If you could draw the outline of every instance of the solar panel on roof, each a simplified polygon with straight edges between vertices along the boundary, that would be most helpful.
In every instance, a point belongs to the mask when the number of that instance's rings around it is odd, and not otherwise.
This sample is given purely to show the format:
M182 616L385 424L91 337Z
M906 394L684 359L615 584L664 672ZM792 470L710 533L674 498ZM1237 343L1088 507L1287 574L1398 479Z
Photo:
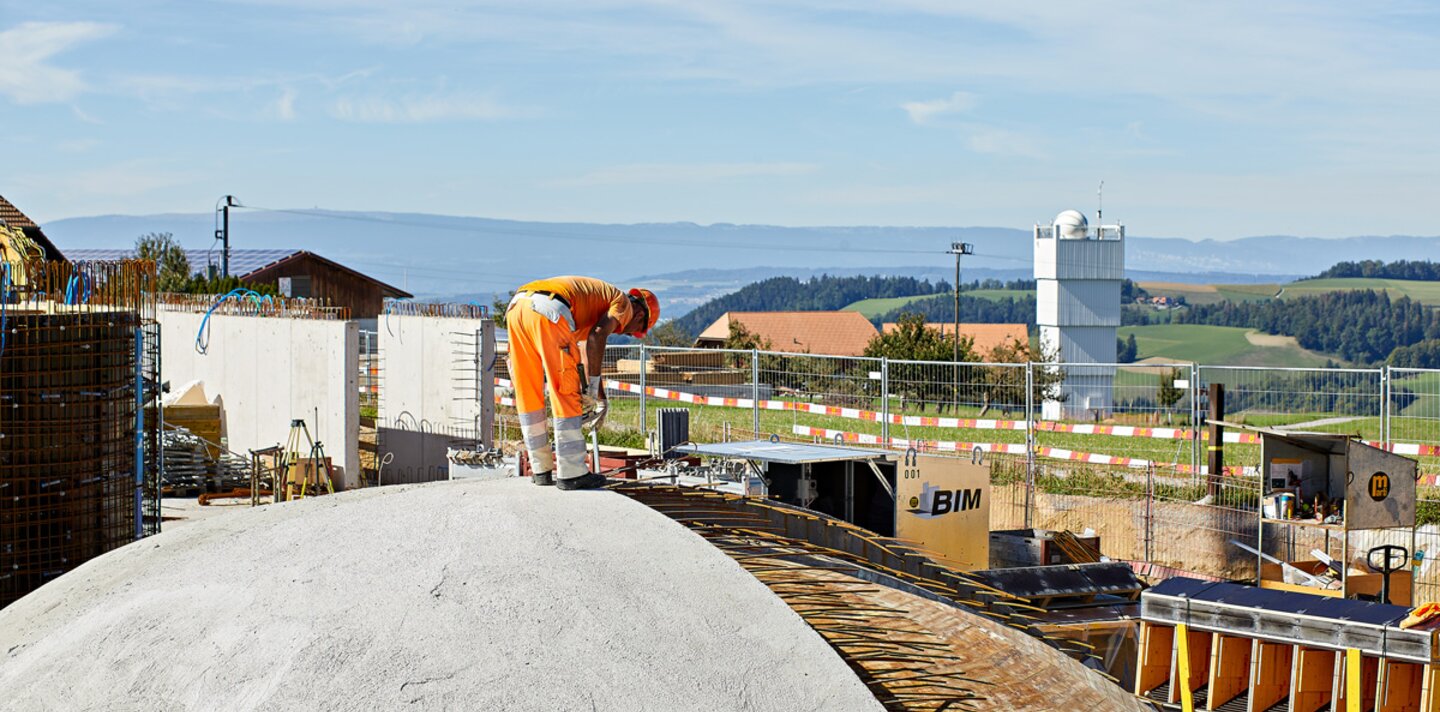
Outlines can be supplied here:
M232 275L242 276L279 261L300 251L295 249L232 249L230 257L230 271ZM110 261L134 258L134 249L89 248L66 250L65 255L73 261L91 261L95 260ZM192 272L204 272L209 264L219 265L222 257L219 250L211 251L207 250L185 249Z

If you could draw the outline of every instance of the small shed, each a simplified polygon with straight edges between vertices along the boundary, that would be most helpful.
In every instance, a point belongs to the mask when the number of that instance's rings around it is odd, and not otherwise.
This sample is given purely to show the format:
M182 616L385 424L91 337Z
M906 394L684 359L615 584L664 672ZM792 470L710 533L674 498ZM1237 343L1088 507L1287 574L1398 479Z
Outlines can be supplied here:
M413 298L412 294L309 251L295 250L243 273L235 268L232 250L232 271L246 282L276 285L284 296L320 299L332 306L349 308L352 318L361 319L377 318L382 312L384 300L388 298Z
M230 273L245 282L274 285L285 296L323 300L327 305L348 308L353 319L374 319L383 312L383 303L385 298L406 299L413 295L348 267L309 251L289 249L233 249L230 254ZM70 250L71 259L77 260L113 260L134 258L134 249L87 249ZM219 270L219 253L215 250L185 250L192 272L204 274L212 268Z
M1409 605L1412 591L1411 561L1415 546L1417 462L1343 434L1260 429L1262 497L1259 509L1260 584L1262 588L1293 588L1296 584L1286 582L1286 566L1299 570L1305 592L1377 599L1383 587L1383 576L1378 573L1354 573L1355 558L1351 556L1352 533L1371 530L1409 530L1409 550L1393 547L1382 554L1378 568L1393 568L1389 583L1390 603ZM1324 548L1338 547L1326 553L1335 563L1297 558L1293 543L1299 529L1323 532ZM1266 537L1272 535L1280 538L1278 545L1268 547L1291 561L1266 561ZM1338 587L1319 592L1307 576L1337 579ZM1372 559L1377 548L1361 553L1361 558Z

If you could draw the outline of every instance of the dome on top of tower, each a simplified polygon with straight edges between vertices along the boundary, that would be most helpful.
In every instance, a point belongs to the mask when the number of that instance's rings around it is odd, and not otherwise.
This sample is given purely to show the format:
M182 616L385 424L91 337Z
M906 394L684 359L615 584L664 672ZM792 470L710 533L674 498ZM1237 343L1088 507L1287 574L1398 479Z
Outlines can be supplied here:
M1079 210L1064 210L1056 216L1053 223L1058 237L1062 239L1086 239L1088 235L1088 220Z

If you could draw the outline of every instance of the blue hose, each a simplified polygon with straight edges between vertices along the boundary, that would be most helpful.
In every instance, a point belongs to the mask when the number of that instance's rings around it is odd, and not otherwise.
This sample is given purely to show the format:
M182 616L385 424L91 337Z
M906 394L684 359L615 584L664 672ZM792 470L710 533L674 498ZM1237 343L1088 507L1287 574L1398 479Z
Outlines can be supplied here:
M199 327L195 343L197 352L203 355L207 353L209 338L209 320L214 311L226 301L233 298L243 302L247 297L253 301L258 309L262 303L262 296L266 300L271 299L253 290L245 288L236 288L218 298L206 312Z

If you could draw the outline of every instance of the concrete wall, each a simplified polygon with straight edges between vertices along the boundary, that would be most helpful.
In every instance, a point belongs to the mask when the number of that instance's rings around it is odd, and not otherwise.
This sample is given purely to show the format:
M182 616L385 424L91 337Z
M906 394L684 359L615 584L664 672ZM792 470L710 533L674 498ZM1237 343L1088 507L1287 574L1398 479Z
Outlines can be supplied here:
M175 386L193 380L203 380L207 396L221 400L228 449L239 452L287 443L292 419L304 419L312 437L320 441L336 469L336 488L354 487L360 484L358 373L358 331L356 322L294 318L216 315L210 317L207 354L197 353L196 339L204 314L161 308L158 313L162 348L162 378Z
M485 327L486 320L470 318L390 315L380 318L376 326L380 357L380 392L377 431L379 453L395 455L382 474L382 482L395 483L428 481L448 478L447 446L473 446L486 429L481 425L480 390L486 379L479 374L489 365L477 356L477 333Z

